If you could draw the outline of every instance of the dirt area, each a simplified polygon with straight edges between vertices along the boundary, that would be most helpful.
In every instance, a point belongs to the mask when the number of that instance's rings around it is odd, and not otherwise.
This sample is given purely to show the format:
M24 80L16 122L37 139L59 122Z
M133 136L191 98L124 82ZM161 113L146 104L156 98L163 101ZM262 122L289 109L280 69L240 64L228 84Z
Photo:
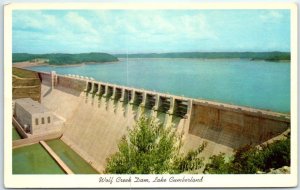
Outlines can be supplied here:
M40 101L41 97L41 82L39 77L37 73L31 71L13 67L12 71L13 77L12 91L13 93L13 99L26 98L32 98L33 100Z
M21 62L13 63L13 67L22 68L30 67L32 66L36 66L49 65L43 62L31 62L27 61L25 62Z

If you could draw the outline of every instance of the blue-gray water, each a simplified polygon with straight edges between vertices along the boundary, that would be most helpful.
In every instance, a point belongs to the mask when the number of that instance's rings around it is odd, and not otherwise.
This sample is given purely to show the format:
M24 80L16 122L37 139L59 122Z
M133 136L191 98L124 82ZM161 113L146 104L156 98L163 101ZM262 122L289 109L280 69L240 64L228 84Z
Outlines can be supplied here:
M290 64L277 62L255 61L235 59L212 60L190 59L121 59L119 63L94 64L70 67L58 67L46 66L32 67L31 70L42 71L49 71L54 70L60 74L73 74L87 76L95 78L96 80L151 90L178 95L183 95L187 97L206 99L227 103L269 110L290 113Z

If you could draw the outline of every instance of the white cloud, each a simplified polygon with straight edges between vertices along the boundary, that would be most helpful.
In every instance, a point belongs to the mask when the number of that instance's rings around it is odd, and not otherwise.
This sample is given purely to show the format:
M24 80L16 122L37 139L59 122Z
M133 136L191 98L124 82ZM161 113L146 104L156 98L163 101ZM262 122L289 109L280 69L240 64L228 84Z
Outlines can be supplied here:
M15 12L12 14L16 14L19 16L15 16L13 20L13 27L14 25L17 29L26 30L46 30L46 28L48 28L55 27L57 23L56 17L51 15L44 14L40 11L22 12L17 12L19 11Z
M83 49L93 48L94 47L98 47L101 41L99 33L95 30L90 22L75 12L71 12L67 13L64 17L60 17L60 15L52 15L48 13L37 11L29 11L25 12L18 12L13 20L13 25L15 29L13 31L13 43L19 45L22 40L23 44L31 44L31 47L39 47L44 44L43 50L42 48L36 48L40 50L46 51L47 46L53 44L54 47L56 46L57 50L55 51L55 48L50 49L52 52L58 52L63 47L68 47L66 51L70 49L80 49L77 47L83 47ZM16 47L13 49L25 49L20 47ZM25 53L27 51L21 50Z
M78 14L79 13L73 12L69 12L65 17L66 22L70 24L71 25L70 28L73 28L77 30L84 31L82 32L87 32L91 34L97 34L97 32L93 27L91 23L83 17Z
M181 31L182 34L184 34L188 35L189 38L194 39L217 39L217 37L216 32L211 29L208 24L206 20L206 17L200 14L196 14L198 15L188 16L184 16L180 17L180 21L179 25L183 27L179 27L178 30Z
M122 15L114 16L107 16L112 14L108 12L100 14L98 18L99 26L99 30L101 34L105 35L104 39L108 40L115 37L116 35L123 36L125 40L132 42L149 43L155 44L156 43L170 43L177 40L187 40L210 39L212 40L217 39L216 33L211 29L207 23L205 16L200 14L192 15L177 15L175 14L171 17L164 15L160 12L147 12L135 12L135 14L130 13ZM108 23L103 26L99 23ZM101 19L106 19L105 21Z
M13 23L13 42L14 49L20 49L19 47L23 46L28 48L30 42L30 49L36 49L47 52L47 46L51 43L51 51L80 52L95 51L118 52L123 52L127 49L133 52L189 51L200 51L214 49L240 49L241 39L246 47L256 47L257 41L265 42L272 40L277 40L279 44L287 38L281 37L282 31L286 31L285 27L277 27L283 26L287 17L285 12L272 10L256 11L230 12L215 11L215 12L195 11L133 10L128 11L116 10L105 10L89 11L76 10L72 11L18 11L14 12ZM264 22L272 22L273 24L266 26ZM272 32L265 36L266 30L271 30ZM43 50L34 47L41 47L44 43ZM32 42L37 42L38 45Z
M273 11L268 11L261 14L259 17L262 21L267 22L275 22L281 20L281 19L283 16L280 12L272 10Z

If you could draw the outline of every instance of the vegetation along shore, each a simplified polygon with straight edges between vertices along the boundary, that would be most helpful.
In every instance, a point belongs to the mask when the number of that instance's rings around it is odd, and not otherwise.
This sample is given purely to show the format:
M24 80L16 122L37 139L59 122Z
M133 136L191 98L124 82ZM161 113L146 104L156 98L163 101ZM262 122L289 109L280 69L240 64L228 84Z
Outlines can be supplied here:
M90 53L68 54L59 53L47 54L38 54L18 53L13 53L13 58L12 56L13 63L28 62L32 63L34 65L39 65L43 64L56 65L60 66L61 65L70 65L86 63L101 63L119 61L117 60L119 59L112 55L105 53Z
M236 58L245 59L257 60L274 61L290 61L290 52L284 52L274 51L272 52L191 52L169 53L157 53L135 54L115 54L113 55L105 53L89 53L67 54L62 53L42 54L14 53L13 54L13 62L15 66L20 67L24 67L42 65L54 65L58 66L75 65L86 63L100 63L115 62L120 60L117 58L183 58L216 59L232 59Z
M290 59L290 52L284 52L274 51L272 52L192 52L170 53L156 53L134 54L115 54L116 57L121 58L174 58L193 58L212 59L227 59L238 58L256 60L277 61L289 61Z

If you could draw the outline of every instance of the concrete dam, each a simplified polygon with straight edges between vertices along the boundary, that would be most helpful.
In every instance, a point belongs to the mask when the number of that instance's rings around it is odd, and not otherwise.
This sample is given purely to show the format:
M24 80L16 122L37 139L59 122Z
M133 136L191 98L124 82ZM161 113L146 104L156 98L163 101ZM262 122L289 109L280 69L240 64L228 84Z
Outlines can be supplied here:
M258 145L273 139L290 129L290 116L285 114L249 108L203 100L189 98L123 86L106 83L83 77L72 75L59 75L54 73L37 72L42 83L41 88L41 104L51 110L65 121L61 139L76 152L94 168L99 172L103 172L105 168L107 158L118 150L117 146L122 136L127 135L127 130L133 126L138 118L143 114L153 117L159 121L165 126L170 126L177 130L177 132L183 134L183 152L196 148L203 142L207 142L207 146L204 150L202 154L206 159L215 154L222 152L228 155L232 154L234 149L247 144Z

